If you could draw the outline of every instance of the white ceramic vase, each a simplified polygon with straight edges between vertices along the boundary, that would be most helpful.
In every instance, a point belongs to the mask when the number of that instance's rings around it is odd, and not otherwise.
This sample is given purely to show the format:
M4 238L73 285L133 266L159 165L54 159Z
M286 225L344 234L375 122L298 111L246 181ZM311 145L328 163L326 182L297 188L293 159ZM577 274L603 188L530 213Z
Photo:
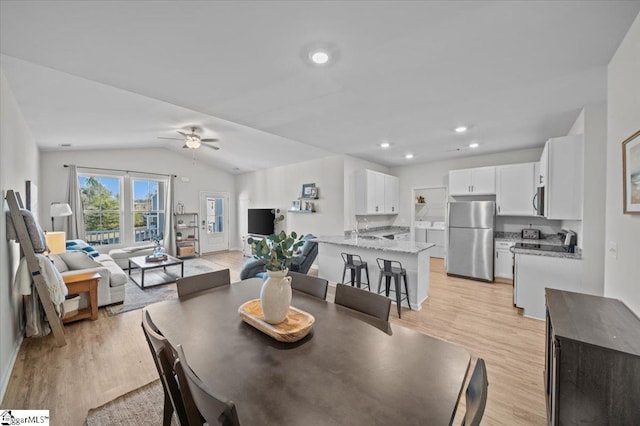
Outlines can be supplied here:
M268 278L264 281L261 291L260 297L264 320L268 323L273 324L277 324L285 320L288 313L292 297L291 282L291 277L287 277L288 269L280 271L267 271Z

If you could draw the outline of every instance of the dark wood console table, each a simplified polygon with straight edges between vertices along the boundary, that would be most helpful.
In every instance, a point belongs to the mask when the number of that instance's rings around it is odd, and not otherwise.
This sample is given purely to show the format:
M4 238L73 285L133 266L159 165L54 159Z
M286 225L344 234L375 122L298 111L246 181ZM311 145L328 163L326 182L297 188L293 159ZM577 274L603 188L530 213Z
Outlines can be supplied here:
M637 424L640 419L640 319L620 300L546 288L546 315L547 324L546 341L545 384L549 425L626 425Z

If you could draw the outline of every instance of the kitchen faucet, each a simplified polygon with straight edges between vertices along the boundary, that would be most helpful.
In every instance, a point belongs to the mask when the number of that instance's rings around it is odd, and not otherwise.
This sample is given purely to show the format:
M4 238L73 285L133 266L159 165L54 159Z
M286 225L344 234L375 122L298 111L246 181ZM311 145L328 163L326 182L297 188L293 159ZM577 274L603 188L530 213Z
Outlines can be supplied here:
M354 230L356 235L359 235L360 233L359 225L360 221L356 215L355 225L356 225ZM368 221L366 217L361 219L365 222L365 231L368 230Z

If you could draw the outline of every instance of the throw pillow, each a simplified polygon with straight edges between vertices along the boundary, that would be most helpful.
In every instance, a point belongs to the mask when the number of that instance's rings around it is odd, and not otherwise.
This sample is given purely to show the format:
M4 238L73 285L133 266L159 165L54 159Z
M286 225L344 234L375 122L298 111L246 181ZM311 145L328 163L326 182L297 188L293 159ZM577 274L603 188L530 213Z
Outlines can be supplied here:
M85 241L78 239L74 239L76 240L67 240L66 243L66 247L68 251L71 250L81 250L90 246Z
M83 248L81 251L91 258L95 258L99 256L100 254L99 252L95 250L95 248L94 248L90 246Z
M30 211L26 209L20 209L20 212L23 218L35 253L41 253L48 250L44 234L42 230ZM17 240L17 233L14 227L10 214L9 213L7 224L7 240Z
M69 251L68 252L59 254L60 257L68 267L70 271L71 270L78 270L98 267L102 266L102 265L86 255L83 251Z
M49 257L52 261L54 265L55 268L61 273L68 271L69 269L66 263L57 255L51 254L53 255L49 255Z

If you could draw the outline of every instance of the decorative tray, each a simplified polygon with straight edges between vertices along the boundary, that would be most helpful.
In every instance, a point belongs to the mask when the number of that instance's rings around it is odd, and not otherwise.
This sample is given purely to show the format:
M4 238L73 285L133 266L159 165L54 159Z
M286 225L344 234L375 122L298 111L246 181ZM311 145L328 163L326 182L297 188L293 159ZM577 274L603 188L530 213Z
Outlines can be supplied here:
M291 306L288 314L285 320L278 324L270 324L264 321L260 299L254 299L245 303L239 307L238 312L243 321L275 339L282 342L295 342L305 337L310 331L316 319L311 314Z
M145 257L145 261L148 262L161 262L167 260L168 258L166 254L163 255L158 257L156 255L156 257L149 255Z

